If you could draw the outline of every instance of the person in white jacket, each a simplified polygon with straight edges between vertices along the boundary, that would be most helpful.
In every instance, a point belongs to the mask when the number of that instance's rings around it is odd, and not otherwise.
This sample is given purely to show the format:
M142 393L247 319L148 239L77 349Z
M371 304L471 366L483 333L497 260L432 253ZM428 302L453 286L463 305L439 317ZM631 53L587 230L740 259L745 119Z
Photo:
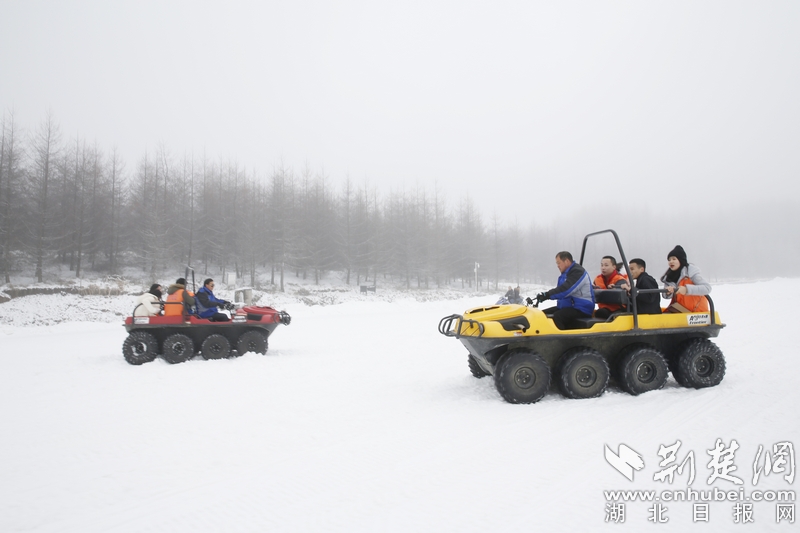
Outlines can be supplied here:
M678 245L668 253L668 268L661 279L667 292L666 297L672 299L665 312L709 312L708 300L704 297L711 292L711 286L702 276L699 268L688 262L686 253L682 247Z
M148 291L138 297L136 301L134 316L158 316L161 312L161 307L159 304L162 295L161 286L158 284L153 284Z

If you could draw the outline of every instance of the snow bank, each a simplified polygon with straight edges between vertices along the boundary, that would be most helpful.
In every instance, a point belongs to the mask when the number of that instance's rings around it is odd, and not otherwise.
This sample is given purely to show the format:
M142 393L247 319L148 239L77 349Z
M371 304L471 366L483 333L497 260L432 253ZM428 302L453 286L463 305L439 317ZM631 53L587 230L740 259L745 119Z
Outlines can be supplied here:
M734 483L719 479L709 486L709 454L717 439L740 444L733 461L747 491L754 490L752 465L759 446L784 441L800 444L800 424L795 412L800 393L793 377L800 373L800 355L792 328L785 325L800 295L799 280L777 280L767 283L715 286L712 294L726 326L717 342L727 357L728 371L720 387L702 390L681 389L671 378L665 389L633 397L613 388L597 399L568 400L553 392L534 405L511 405L501 400L490 378L475 379L469 374L463 345L436 332L439 317L487 302L482 296L436 303L399 298L391 302L351 299L336 306L292 304L292 325L275 330L267 356L250 354L231 360L205 361L199 358L173 367L160 360L136 368L124 362L120 350L126 332L116 323L62 323L48 326L12 327L0 339L0 424L0 531L70 532L277 531L375 532L444 531L472 532L591 531L600 530L641 531L650 526L648 504L627 502L625 523L607 523L605 490L686 489L686 474L677 475L673 485L655 482L659 447L681 441L680 460L693 451L696 461L695 490L739 490ZM711 502L709 522L694 522L691 502L670 502L659 531L731 531L733 502ZM645 466L630 482L604 460L604 445L616 450L622 442L643 455ZM776 529L776 502L757 502L751 531ZM768 475L757 484L760 490L796 490L778 475Z
M0 304L0 327L9 326L19 327L51 325L67 322L95 322L120 323L124 317L132 314L136 297L143 291L137 287L126 284L122 289L128 293L116 296L82 295L63 293L51 295L37 295L17 297ZM358 287L314 286L287 284L285 293L253 290L253 300L255 304L272 306L281 309L290 309L296 306L322 306L337 305L350 302L375 303L392 303L404 301L429 302L454 300L477 296L474 291L454 289L418 289L404 290L381 288L377 292L361 293ZM222 287L214 293L223 299L234 300L234 289ZM485 302L494 302L500 297L493 293L480 292L476 294Z

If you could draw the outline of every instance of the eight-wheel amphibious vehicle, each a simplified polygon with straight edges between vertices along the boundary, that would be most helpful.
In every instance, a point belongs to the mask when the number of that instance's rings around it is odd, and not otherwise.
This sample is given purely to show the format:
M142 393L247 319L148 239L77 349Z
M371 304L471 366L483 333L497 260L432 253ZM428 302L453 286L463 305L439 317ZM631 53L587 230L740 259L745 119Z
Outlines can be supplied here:
M550 387L552 377L563 394L570 398L587 398L599 396L604 392L611 376L628 393L636 395L663 387L670 371L681 386L698 388L715 386L723 380L726 362L721 350L708 339L717 337L723 326L709 296L709 312L691 313L637 314L636 293L660 292L664 289L638 290L633 286L630 295L622 289L595 290L597 301L625 304L629 312L613 314L607 320L591 318L582 319L582 329L560 330L539 308L520 305L496 305L469 309L462 315L454 314L441 319L438 330L442 335L459 339L469 351L468 364L473 376L480 378L491 375L501 396L510 403L532 403L541 399ZM585 236L579 263L583 264L587 240L594 235L610 233L614 236L629 278L633 279L617 234L612 230L605 230Z
M217 359L230 357L234 348L239 356L248 352L266 354L268 347L268 338L279 324L289 325L291 318L288 313L264 306L247 306L236 311L230 322L213 322L193 316L180 316L127 317L124 325L129 334L123 344L123 355L130 364L137 365L152 361L160 354L168 363L179 363L189 360L198 352L206 359Z
M269 336L280 324L289 325L292 319L288 313L265 306L246 306L236 310L229 322L214 322L187 313L185 309L182 315L168 316L135 316L135 308L131 316L126 318L124 326L129 334L123 344L123 356L131 365L140 365L154 360L160 354L168 363L179 363L189 360L198 352L206 359L218 359L232 357L234 350L239 355L250 352L263 354L267 353ZM160 302L162 309L167 305L184 305L180 302ZM192 281L194 286L194 274L192 270Z

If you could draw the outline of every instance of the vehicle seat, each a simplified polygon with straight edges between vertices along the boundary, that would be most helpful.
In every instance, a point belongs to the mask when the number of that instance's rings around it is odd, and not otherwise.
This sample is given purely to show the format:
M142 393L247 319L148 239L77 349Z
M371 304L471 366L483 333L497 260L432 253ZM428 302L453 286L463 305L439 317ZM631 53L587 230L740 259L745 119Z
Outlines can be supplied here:
M606 319L590 317L591 318L579 318L575 319L576 323L582 324L580 329L588 329L596 324L601 323L605 323L614 321L617 317L629 314L623 311L613 313Z
M591 328L594 324L608 322L606 321L611 320L612 316L607 320L598 318L591 317L587 318L578 318L574 320L575 323L580 325L580 327L575 329L587 329Z
M595 299L597 303L614 304L628 306L629 304L629 297L627 291L620 289L594 289Z

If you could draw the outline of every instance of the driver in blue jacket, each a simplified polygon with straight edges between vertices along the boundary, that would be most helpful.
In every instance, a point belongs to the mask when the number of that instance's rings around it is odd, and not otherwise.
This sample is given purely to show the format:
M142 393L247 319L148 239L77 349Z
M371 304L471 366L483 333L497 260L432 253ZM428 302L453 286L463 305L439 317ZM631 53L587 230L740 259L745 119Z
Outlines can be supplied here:
M216 298L212 291L215 286L213 279L209 278L203 282L203 287L197 292L195 296L197 308L199 318L203 318L218 322L223 322L231 320L226 314L219 312L218 307L231 308L232 304L230 302Z
M561 274L558 279L558 286L543 293L539 293L536 298L538 302L551 299L557 301L557 306L543 310L547 316L551 317L558 329L575 329L581 326L575 319L582 318L591 318L595 305L595 300L591 282L588 274L582 266L574 261L570 252L562 251L557 254L555 258L556 264Z

